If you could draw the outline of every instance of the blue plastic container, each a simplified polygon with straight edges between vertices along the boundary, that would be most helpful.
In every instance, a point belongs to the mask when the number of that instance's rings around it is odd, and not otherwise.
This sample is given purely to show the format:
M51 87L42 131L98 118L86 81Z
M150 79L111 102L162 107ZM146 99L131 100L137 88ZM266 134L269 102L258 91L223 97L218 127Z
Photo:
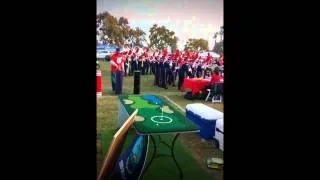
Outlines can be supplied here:
M215 136L215 132L216 120L210 120L202 118L198 115L188 110L186 110L186 117L195 123L200 126L200 131L199 136L200 134L201 138L206 139L206 140L213 139L213 136Z

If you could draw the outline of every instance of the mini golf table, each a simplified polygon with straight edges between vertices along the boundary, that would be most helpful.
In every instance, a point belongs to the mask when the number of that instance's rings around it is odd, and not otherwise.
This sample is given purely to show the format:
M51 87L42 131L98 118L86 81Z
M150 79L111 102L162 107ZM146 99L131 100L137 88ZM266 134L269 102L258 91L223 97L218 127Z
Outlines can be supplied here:
M134 127L139 135L145 135L149 136L153 144L154 150L150 162L145 166L144 173L145 173L155 158L162 157L172 157L179 171L181 180L183 177L183 173L175 157L174 150L175 143L180 133L199 132L199 127L191 121L185 117L182 113L174 109L170 103L159 97L154 95L131 95L127 96L119 96L119 122L118 126L121 126L129 115L133 113L138 108L138 113L135 119ZM156 134L158 136L159 142L163 144L169 148L171 152L171 155L157 153L157 147L155 142L155 138ZM171 133L176 134L173 139L171 145L170 145L161 139L161 135Z

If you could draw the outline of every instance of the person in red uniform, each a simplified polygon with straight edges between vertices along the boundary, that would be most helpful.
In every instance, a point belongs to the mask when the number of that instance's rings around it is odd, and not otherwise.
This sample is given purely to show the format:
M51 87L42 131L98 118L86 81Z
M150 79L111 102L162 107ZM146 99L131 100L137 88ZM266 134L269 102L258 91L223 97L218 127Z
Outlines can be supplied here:
M213 90L214 89L214 85L218 83L223 83L223 78L221 75L220 77L219 70L215 69L212 74L211 78L210 83L205 89L209 89ZM205 96L207 95L206 93Z
M122 56L120 52L120 48L117 48L116 51L116 53L111 56L111 80L112 88L113 92L117 93L120 93L119 92L116 92L116 86L122 87L122 74L121 75L121 79L117 78L117 73L124 73L123 72L123 60ZM120 88L120 92L121 93L121 89L123 88Z
M224 56L222 51L220 54L219 60L219 64L220 66L224 66Z
M213 64L212 63L212 57L210 53L208 52L207 58L206 59L206 63L209 65Z
M211 78L210 85L214 85L216 83L222 83L223 81L222 75L221 77L218 70L214 70L214 71Z
M217 93L218 90L219 92L218 87L222 92L223 93L223 86L215 86L217 84L221 84L223 85L223 81L224 81L222 76L220 74L218 69L215 69L212 75L209 87L207 87L207 89L211 89L211 92L216 93ZM220 89L221 87L222 89Z

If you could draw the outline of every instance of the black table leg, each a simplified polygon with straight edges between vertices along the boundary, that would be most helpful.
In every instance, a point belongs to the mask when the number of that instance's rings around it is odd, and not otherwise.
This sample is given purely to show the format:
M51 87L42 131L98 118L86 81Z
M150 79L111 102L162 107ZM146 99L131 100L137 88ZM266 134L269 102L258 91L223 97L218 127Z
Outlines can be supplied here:
M181 168L176 160L174 152L174 146L177 139L180 134L181 133L177 133L175 137L174 138L173 143L172 141L172 145L170 149L171 149L171 154L176 165L180 173L180 179L183 179L183 173Z
M180 179L183 179L183 174L182 170L177 161L174 152L174 146L177 139L180 134L181 133L177 133L174 138L171 146L161 139L160 135L158 136L159 140L159 143L161 143L167 146L171 151L171 156L170 155L162 154L158 154L157 151L157 144L156 146L155 138L151 135L148 136L151 138L154 148L152 156L149 163L148 164L145 168L143 172L145 173L152 163L155 158L166 156L166 157L172 157L179 171L180 175ZM142 177L141 178L142 180Z

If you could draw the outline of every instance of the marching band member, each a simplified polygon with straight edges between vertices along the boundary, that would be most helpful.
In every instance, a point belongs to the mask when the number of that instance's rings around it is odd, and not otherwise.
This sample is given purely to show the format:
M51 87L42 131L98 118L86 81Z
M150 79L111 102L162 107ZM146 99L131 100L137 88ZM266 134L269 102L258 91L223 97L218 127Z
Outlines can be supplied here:
M156 56L155 67L155 85L159 86L160 88L161 84L161 77L160 79L161 73L161 65L162 67L161 61L159 56Z
M131 76L132 74L132 69L131 65L132 57L132 49L130 49L128 53L127 60L128 71L128 75Z
M140 70L142 75L145 75L145 57L143 54L141 57L141 65Z
M152 74L155 75L155 60L156 62L155 57L156 52L154 52L152 57L150 58L152 58L150 63L151 69Z
M180 63L179 72L178 71L179 76L178 83L178 89L179 91L183 83L185 77L186 79L188 70L187 60L187 56L184 61L183 58Z
M175 54L172 54L170 58L169 65L169 69L168 84L173 86L174 88L175 86L175 68L176 64L175 59L175 57L176 59Z
M161 59L160 57L159 69L160 67L160 76L159 80L160 78L160 83L159 85L161 86L158 86L163 88L165 83L165 77L164 79L165 75L165 71L164 64L165 57L163 55Z
M131 72L132 76L135 70L136 72L138 70L138 66L137 55L135 54L134 53L131 59Z
M196 70L196 77L198 78L202 77L203 70L202 67L202 62L199 60L198 59Z
M220 53L219 62L219 66L224 66L224 57L223 52Z
M165 56L164 57L163 65L162 78L162 87L166 89L168 89L168 85L167 84L169 76L169 72L170 68L169 60L168 56ZM167 55L167 53L163 53L165 54Z

